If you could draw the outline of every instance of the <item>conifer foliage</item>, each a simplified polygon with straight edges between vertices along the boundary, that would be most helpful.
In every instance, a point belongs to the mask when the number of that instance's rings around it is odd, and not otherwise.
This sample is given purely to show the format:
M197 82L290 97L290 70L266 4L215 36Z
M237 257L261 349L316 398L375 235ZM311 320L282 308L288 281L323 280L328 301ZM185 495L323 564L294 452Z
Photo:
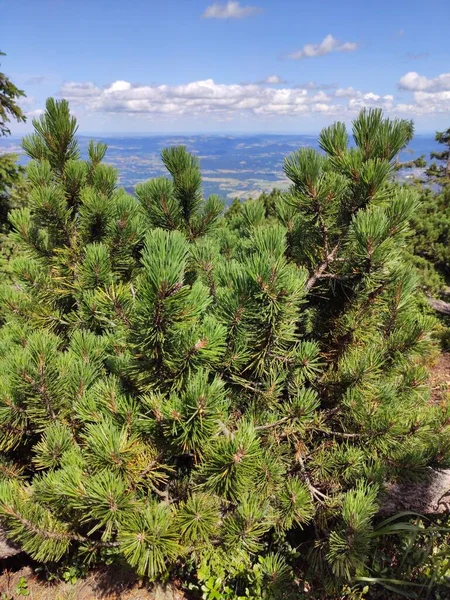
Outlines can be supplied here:
M428 176L437 180L440 184L444 179L444 184L447 183L450 178L450 128L441 132L436 132L435 139L438 143L444 146L445 150L431 153L431 158L433 158L443 162L443 164L432 163L429 167L426 172Z
M22 171L17 162L17 157L15 154L5 153L0 154L0 273L3 269L3 261L4 247L5 243L3 239L2 233L7 224L7 216L12 204L10 196L12 187L18 185L21 179ZM0 72L0 137L8 136L12 133L9 128L9 121L14 120L20 123L26 121L26 117L18 103L26 95L23 91L17 88L5 73ZM5 56L0 50L0 57Z
M320 142L324 155L304 148L286 159L285 171L293 185L276 198L269 217L262 201L250 201L224 219L218 197L202 198L199 161L182 147L167 149L161 155L169 175L139 185L133 198L117 187L116 171L103 163L106 146L90 143L87 161L81 159L75 136L76 124L65 101L50 100L22 147L33 160L26 169L30 189L27 207L13 211L10 218L21 252L14 264L14 283L2 287L0 297L0 521L10 536L38 561L58 561L71 552L92 563L105 557L126 562L140 574L154 580L178 572L218 589L219 597L299 597L298 576L328 588L366 573L374 516L386 481L422 477L428 465L446 465L450 440L448 409L429 406L426 364L434 322L419 310L415 276L401 258L410 219L419 204L413 192L392 185L393 159L412 136L411 122L385 120L380 111L362 112L352 126L356 147L350 148L346 127L339 123L322 131Z

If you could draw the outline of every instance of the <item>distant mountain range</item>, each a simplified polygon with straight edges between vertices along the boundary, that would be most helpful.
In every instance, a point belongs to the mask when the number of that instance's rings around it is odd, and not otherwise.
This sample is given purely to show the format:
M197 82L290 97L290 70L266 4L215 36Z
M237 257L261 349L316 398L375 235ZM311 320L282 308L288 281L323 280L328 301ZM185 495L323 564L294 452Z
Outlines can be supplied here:
M275 187L282 188L289 185L283 173L283 160L289 154L300 147L312 147L318 149L317 136L309 135L239 135L234 136L204 135L180 136L171 135L140 137L125 136L121 137L92 137L102 141L109 146L105 161L118 168L120 184L132 193L135 184L166 173L159 154L164 147L175 145L184 145L199 157L201 165L205 195L218 194L230 202L234 197L243 198L255 197L263 191L269 191ZM428 161L430 152L439 149L433 135L424 134L415 136L409 147L402 152L399 158L403 162L414 160L423 154ZM0 142L0 151L21 153L20 138L2 138ZM79 142L84 156L91 137L79 136ZM418 170L399 171L399 178L411 177L419 174ZM26 162L26 157L20 156L21 162Z

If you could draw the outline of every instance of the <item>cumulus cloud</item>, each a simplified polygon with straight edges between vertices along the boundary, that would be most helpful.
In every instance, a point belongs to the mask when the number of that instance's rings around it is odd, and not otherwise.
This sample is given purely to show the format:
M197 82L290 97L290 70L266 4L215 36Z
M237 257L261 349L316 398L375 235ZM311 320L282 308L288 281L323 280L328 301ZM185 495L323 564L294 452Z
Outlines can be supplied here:
M85 113L110 114L123 114L148 118L209 117L222 121L244 116L258 117L305 116L320 113L334 117L353 117L362 107L379 107L391 114L420 115L450 111L450 74L441 75L433 79L429 79L416 73L408 73L401 78L399 85L412 97L399 103L392 94L376 93L370 90L360 90L353 87L337 87L333 85L320 85L314 82L309 82L302 85L290 86L283 82L278 75L270 75L263 81L255 83L224 84L208 79L176 85L160 84L135 84L120 79L102 87L91 82L69 82L62 85L59 95L68 99L72 105L79 106Z
M229 19L233 18L238 19L248 17L260 13L262 9L256 6L241 6L238 1L229 0L226 4L222 4L219 2L214 2L211 6L207 7L202 16L206 18L225 19Z
M417 92L421 91L434 92L446 91L450 90L450 73L445 73L430 79L425 76L421 75L413 71L406 74L400 78L399 85L400 89L410 91Z
M448 114L450 111L450 91L444 91L442 92L431 93L425 92L415 92L413 95L413 102L409 103L400 103L395 105L395 112L403 114L407 116L423 116L437 114Z
M274 84L278 84L285 83L280 76L276 75L270 75L262 82L264 83L274 85Z
M25 116L29 119L37 118L38 117L44 113L44 110L42 109L36 109L25 113Z
M96 97L100 95L102 90L93 83L91 82L83 82L79 83L75 82L67 82L62 85L60 92L60 95L75 100L79 98L84 101L87 98L92 97Z
M354 97L357 92L353 87L349 87L345 88L338 88L335 92L335 96L338 97L345 97L349 98Z
M18 104L24 109L28 107L30 107L35 104L36 100L35 97L31 96L26 96L19 99Z
M318 44L306 44L303 48L288 55L289 58L297 60L322 56L335 52L350 52L354 51L358 48L358 44L355 42L347 42L343 43L338 40L329 34Z
M334 95L338 99L345 98L348 102L348 109L358 111L365 107L378 107L389 112L394 106L394 96L389 94L382 95L371 92L363 92L359 90L355 90L352 86L345 88L339 88L335 90Z
M308 81L310 82L298 84L294 87L306 88L304 89L315 90L327 90L336 89L339 87L337 83L331 83L321 84L314 81Z
M252 82L244 82L241 84L246 85L250 83L252 83L258 85L272 85L287 84L288 82L287 80L280 77L279 75L273 74L274 75L270 75L263 79Z
M60 89L60 95L77 104L83 104L89 112L119 112L140 114L197 115L209 114L232 115L251 112L255 115L286 114L303 114L309 111L318 112L328 112L335 109L331 104L332 98L323 92L311 93L305 88L275 88L259 84L219 84L210 79L179 85L134 85L125 81L117 81L100 89L92 82L74 83L67 83Z
M450 73L444 73L433 78L429 78L416 72L409 72L400 78L399 83L399 88L404 91L412 93L413 102L396 105L397 110L406 113L421 115L441 113L446 113L450 112Z
M418 107L422 107L425 108L429 106L433 112L445 112L450 111L450 89L445 91L431 93L427 92L416 92L414 95L414 99Z
M413 93L413 103L398 104L395 109L399 112L402 112L406 114L419 116L445 113L447 115L450 111L450 91L430 92L419 91Z

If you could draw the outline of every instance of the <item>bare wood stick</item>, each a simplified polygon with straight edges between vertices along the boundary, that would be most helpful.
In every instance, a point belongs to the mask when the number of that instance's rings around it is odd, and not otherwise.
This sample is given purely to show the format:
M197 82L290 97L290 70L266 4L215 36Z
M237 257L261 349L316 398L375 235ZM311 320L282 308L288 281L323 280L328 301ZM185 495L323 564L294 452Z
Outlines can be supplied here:
M307 281L306 286L306 290L308 291L314 286L316 282L323 274L329 265L329 264L333 262L340 245L338 243L327 256L325 261L317 268Z

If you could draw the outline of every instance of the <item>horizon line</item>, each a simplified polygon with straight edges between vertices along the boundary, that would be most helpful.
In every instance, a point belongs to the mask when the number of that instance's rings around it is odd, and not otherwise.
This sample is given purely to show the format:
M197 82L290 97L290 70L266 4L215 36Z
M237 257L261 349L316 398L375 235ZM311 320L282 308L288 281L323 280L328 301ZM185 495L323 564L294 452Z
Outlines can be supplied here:
M79 137L88 137L92 136L101 137L153 137L176 136L209 136L220 137L239 136L243 137L260 136L286 136L290 137L311 136L319 136L321 131L307 131L302 133L274 132L259 131L251 132L236 131L222 132L201 132L197 131L179 132L149 132L141 133L129 131L130 132L96 132L85 131L75 134ZM33 130L19 134L14 134L0 138L0 141L4 140L21 138L26 135L33 133ZM421 135L436 135L436 130L420 130L415 132L414 136Z

